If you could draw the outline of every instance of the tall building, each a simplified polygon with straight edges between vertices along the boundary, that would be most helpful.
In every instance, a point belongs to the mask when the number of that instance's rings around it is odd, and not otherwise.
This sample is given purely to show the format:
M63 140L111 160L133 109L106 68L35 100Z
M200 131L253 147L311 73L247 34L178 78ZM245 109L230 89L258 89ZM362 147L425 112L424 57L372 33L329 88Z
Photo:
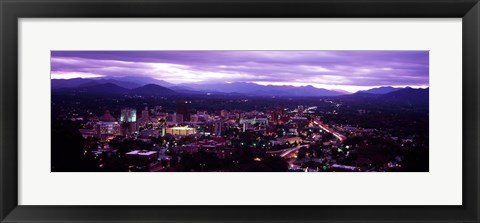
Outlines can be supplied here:
M125 108L121 110L121 113L120 122L136 122L136 110L134 109L129 108Z
M252 119L246 118L244 118L240 119L239 123L243 125L243 127L242 131L245 132L248 130L252 130L256 131L265 132L268 125L268 119L266 118L256 118L256 117Z
M270 118L271 122L272 122L276 124L278 122L279 118L279 113L278 113L274 111L274 112L271 113L271 120Z
M190 122L191 110L191 101L177 101L176 106L176 112L177 114L181 114L183 117L183 121L188 122Z
M122 128L122 134L128 137L130 136L137 131L137 126L136 109L126 108L121 110L121 115L120 120Z
M142 110L140 119L138 121L139 125L142 126L147 124L151 121L148 119L150 119L148 107L144 107L146 108L143 110Z
M302 128L308 125L309 123L309 121L307 117L303 117L295 116L294 117L290 117L290 122L294 124L295 127L299 127Z
M146 119L148 120L149 118L149 114L148 107L144 107L146 108L142 111L141 116L141 118Z
M222 120L215 120L214 123L214 134L217 136L221 136L223 132L224 125L224 121Z
M279 109L280 115L283 116L285 115L285 111L284 104L280 104Z
M304 106L303 105L299 105L297 108L298 115L303 115L304 111Z

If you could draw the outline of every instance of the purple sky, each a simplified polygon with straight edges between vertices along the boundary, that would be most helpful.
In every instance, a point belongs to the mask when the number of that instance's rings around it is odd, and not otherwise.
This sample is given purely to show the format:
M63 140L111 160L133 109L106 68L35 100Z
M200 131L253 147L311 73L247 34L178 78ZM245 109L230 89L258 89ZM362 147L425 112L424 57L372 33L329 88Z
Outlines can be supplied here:
M144 76L170 82L174 84L200 82L253 82L258 84L289 85L312 85L316 87L331 89L341 89L349 91L361 90L381 86L396 86L429 87L429 51L424 51L51 51L51 74L53 79L64 79L80 77L86 78L95 77Z

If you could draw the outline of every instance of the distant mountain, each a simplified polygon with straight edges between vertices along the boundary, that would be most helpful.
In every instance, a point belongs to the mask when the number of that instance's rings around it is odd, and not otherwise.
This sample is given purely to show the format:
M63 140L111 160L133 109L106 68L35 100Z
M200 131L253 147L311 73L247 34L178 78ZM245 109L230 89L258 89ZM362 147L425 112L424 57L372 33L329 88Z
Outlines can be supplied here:
M86 87L93 86L106 83L111 83L119 86L125 88L130 89L137 88L149 84L154 84L166 87L175 86L168 82L151 78L145 77L111 77L107 79L101 77L97 78L84 78L62 79L51 79L51 89L68 88L73 88Z
M103 83L105 84L100 84L92 86L77 88L76 90L91 94L103 94L107 95L110 94L114 95L123 94L127 94L130 90L111 83Z
M332 91L335 91L343 94L346 95L353 94L350 92L345 90L337 89L332 89Z
M146 96L165 96L177 94L178 93L168 88L164 87L154 84L148 84L138 88L133 89L128 93L135 94Z
M74 79L51 79L51 87L52 89L69 88L76 88L82 85L92 82L92 79L76 78L72 78Z
M122 77L112 77L110 78L118 81L129 82L134 83L140 86L143 86L149 84L154 84L159 85L165 87L169 87L174 86L174 84L161 80L154 79L154 78L138 76L126 76Z
M368 89L370 90L358 91L357 93L361 92L362 93L379 94L385 94L402 89L403 88L396 88L389 86L383 86L383 87Z
M402 89L392 92L379 96L379 99L387 102L400 104L421 105L428 105L429 101L429 88L423 89L416 89L408 87L403 89Z
M207 93L210 94L209 92L200 91L196 90L193 90L192 88L185 86L172 86L168 88L179 93L193 95L206 95Z
M136 83L130 82L122 81L111 79L95 79L88 82L77 87L85 87L98 85L100 84L111 83L124 88L131 89L136 88L142 86L142 85Z
M235 82L231 83L226 83L204 84L198 84L182 85L183 87L187 87L198 91L211 92L238 93L247 95L262 96L329 96L334 96L343 95L344 93L332 90L329 90L320 88L316 88L310 85L308 86L302 86L298 87L285 85L281 86L273 85L261 85L253 83L241 82Z
M403 88L384 94L379 94L367 93L364 91L360 91L350 95L345 95L339 96L341 99L349 101L362 101L366 103L381 103L401 105L415 105L428 106L429 100L429 88L423 89L416 89L408 87Z
M202 95L206 94L213 95L238 95L261 96L319 97L329 96L340 96L345 99L350 100L355 100L376 99L384 101L414 103L422 103L426 100L428 104L428 89L396 88L390 86L380 87L358 92L351 94L345 91L337 90L329 90L315 87L310 85L297 87L288 85L261 85L247 82L219 83L203 83L174 85L164 81L146 77L113 77L108 79L96 78L51 79L52 90L57 90L66 91L66 89L71 89L84 92L104 94L134 94L146 96L151 95L158 96L180 94L189 94ZM426 95L422 90L426 91Z
M174 95L178 93L168 88L153 84L148 84L137 88L131 89L124 88L114 84L110 83L102 83L104 84L99 84L91 86L86 86L75 88L61 88L53 89L53 92L61 92L83 94L108 95L131 95L152 96L161 96Z
M352 99L356 100L363 99L374 99L379 97L380 95L378 94L366 93L362 91L359 91L353 94L347 95L345 95L339 96L345 99Z

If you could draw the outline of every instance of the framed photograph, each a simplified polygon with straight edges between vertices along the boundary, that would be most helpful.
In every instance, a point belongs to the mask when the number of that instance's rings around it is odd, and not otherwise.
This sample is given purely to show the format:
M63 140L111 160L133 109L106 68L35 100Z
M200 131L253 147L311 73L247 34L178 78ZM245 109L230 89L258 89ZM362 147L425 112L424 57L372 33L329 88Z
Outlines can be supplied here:
M31 1L6 1L1 1L1 56L0 168L0 218L2 222L341 222L479 222L479 216L479 83L479 40L480 4L475 0L455 1L433 0L396 1L290 0L256 1L166 1L162 0L134 1L45 0Z

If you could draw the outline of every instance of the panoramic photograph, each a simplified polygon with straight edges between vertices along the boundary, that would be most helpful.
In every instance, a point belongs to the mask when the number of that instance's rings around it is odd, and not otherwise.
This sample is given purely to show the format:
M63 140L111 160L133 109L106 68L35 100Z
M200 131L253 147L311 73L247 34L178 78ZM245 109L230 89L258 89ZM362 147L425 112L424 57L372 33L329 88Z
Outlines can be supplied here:
M282 50L224 51L51 51L51 172L429 172L429 51L375 51L357 50L347 51L325 50L303 51Z

